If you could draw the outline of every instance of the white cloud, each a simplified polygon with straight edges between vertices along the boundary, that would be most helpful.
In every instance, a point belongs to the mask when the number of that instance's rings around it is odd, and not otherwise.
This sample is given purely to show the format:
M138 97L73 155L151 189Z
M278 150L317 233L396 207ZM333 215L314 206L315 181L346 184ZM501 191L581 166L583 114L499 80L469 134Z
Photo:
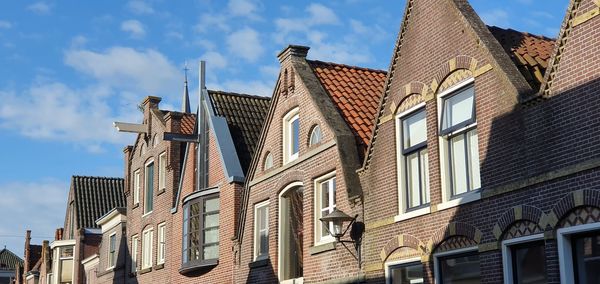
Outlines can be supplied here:
M226 67L228 66L228 62L227 58L220 53L215 51L209 51L200 57L201 60L205 60L207 63L209 69L214 69L214 70L227 68Z
M137 50L127 47L116 46L109 49L103 52L97 52L89 50L77 49L67 51L65 57L65 63L82 73L89 75L97 79L102 84L119 88L130 91L141 91L149 95L154 95L164 92L172 92L174 86L179 86L180 70L161 53L153 49L141 50Z
M121 23L121 30L125 32L128 32L132 38L139 39L143 38L146 34L145 28L144 27L142 23L136 20L128 20Z
M221 14L214 14L206 13L201 15L198 24L194 25L194 30L199 33L204 33L212 31L216 29L222 31L227 32L231 30L231 29L228 23L229 19L228 19L227 15Z
M261 73L262 74L267 77L274 80L278 77L280 70L280 66L278 65L267 65L265 66L261 66L259 69Z
M0 222L0 235L21 236L21 237L2 238L0 245L5 245L12 251L21 256L22 253L25 231L29 229L32 230L33 243L40 245L43 239L49 240L53 240L55 229L63 226L66 202L70 184L53 179L44 179L46 180L22 182L24 181L13 181L0 184L0 216L4 216L6 221Z
M231 34L227 38L227 43L228 49L230 53L245 60L250 62L254 62L262 56L264 52L264 47L259 34L256 30L246 27Z
M305 10L307 14L305 17L293 18L279 18L275 19L276 32L275 37L276 42L282 44L289 42L288 35L292 33L298 33L296 32L307 34L313 31L311 30L317 26L330 25L336 25L340 23L339 19L333 11L327 7L321 4L316 4L312 3Z
M80 35L73 37L71 40L71 48L80 48L84 46L88 41L88 40L85 36Z
M223 83L224 89L225 90L233 92L249 94L253 95L266 96L271 96L274 88L273 84L268 83L264 81L250 81L234 80L230 80Z
M0 29L9 29L13 26L12 25L10 22L2 20L0 20Z
M482 13L481 12L481 17L486 24L489 25L497 26L502 27L507 27L509 23L509 15L505 10L501 9L496 9L489 11Z
M134 0L128 2L127 6L130 11L136 14L152 14L155 12L153 8L146 2L138 0Z
M256 1L250 0L229 0L228 4L228 8L229 12L232 16L239 16L246 17L252 19L261 19L257 14L258 7Z
M47 3L43 2L37 2L28 6L27 5L27 9L35 13L40 14L46 14L50 13L51 7Z
M336 24L340 22L336 14L329 8L321 4L317 4L313 3L306 8L310 16L309 19L309 24L313 25Z

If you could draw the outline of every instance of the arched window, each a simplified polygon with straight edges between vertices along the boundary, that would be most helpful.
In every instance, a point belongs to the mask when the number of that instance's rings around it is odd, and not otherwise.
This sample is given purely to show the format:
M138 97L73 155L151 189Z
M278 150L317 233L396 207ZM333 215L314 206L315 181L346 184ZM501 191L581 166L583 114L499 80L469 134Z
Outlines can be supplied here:
M141 142L140 156L144 155L146 152L146 147L144 142Z
M156 134L155 133L152 144L154 148L155 147L159 144L159 141L160 143L158 135Z
M272 153L268 152L265 157L264 161L263 170L267 170L273 167L273 157Z
M310 136L309 146L315 145L320 143L323 137L321 129L319 125L315 125L312 129Z

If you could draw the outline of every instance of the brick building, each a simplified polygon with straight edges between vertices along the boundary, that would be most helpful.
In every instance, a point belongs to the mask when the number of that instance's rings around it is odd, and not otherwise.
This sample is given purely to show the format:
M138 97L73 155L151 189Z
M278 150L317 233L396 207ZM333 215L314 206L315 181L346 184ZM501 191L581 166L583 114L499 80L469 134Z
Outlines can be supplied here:
M6 248L5 248L0 251L0 284L10 284L15 283L14 281L19 278L19 271L22 267L25 261L19 257Z
M238 263L236 267L237 283L273 283L279 281L283 283L310 283L335 279L339 281L354 281L360 278L360 270L352 254L345 250L340 244L336 245L318 219L337 208L349 213L360 215L362 190L356 171L359 167L367 145L385 77L385 72L376 70L310 60L306 59L308 47L298 46L289 46L278 55L281 66L278 82L273 93L273 99L248 176L244 198L240 226L236 236L239 253Z
M365 259L364 271L370 283L597 283L600 251L600 173L599 166L600 146L595 141L600 128L597 110L600 104L600 16L600 2L589 0L571 0L558 40L486 26L465 0L409 0L393 57L368 154L360 174L364 192L366 232L363 245Z

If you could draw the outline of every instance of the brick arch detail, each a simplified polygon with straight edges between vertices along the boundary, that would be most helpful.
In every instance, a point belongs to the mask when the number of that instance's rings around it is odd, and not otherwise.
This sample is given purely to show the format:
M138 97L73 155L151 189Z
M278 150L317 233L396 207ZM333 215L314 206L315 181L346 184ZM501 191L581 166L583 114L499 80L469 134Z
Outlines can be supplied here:
M453 222L446 225L433 234L429 241L427 245L427 252L431 253L440 245L445 241L451 237L458 236L462 236L474 241L475 243L479 244L481 240L482 236L482 232L476 227L470 224L461 222Z
M278 193L282 190L288 185L294 182L304 182L305 173L303 171L297 170L291 170L280 177L275 187L275 188L278 192Z
M500 240L510 227L514 224L519 221L527 221L532 222L538 225L543 230L545 226L542 225L542 221L546 219L546 214L540 209L536 207L528 205L520 205L511 208L505 212L497 221L493 228L493 233L496 240Z
M394 114L400 111L400 107L403 106L409 108L415 104L425 101L425 98L431 94L431 89L430 91L429 86L424 83L416 81L414 81L405 85L397 92L391 95L390 100L390 113Z
M479 61L472 57L463 55L459 55L459 56L452 58L446 62L441 65L438 70L435 74L431 84L430 88L433 92L438 93L442 82L447 79L450 75L456 71L461 69L465 70L469 70L473 74L478 73L478 69Z
M416 250L422 254L425 246L420 240L415 237L411 235L405 234L400 234L390 239L382 249L380 253L381 262L385 262L388 257L396 250L400 248L407 247Z
M546 217L542 224L544 229L546 225L549 225L552 229L556 229L556 227L559 223L559 221L566 217L570 212L579 207L593 207L600 208L600 190L583 189L585 190L579 190L569 193L558 201L554 205Z

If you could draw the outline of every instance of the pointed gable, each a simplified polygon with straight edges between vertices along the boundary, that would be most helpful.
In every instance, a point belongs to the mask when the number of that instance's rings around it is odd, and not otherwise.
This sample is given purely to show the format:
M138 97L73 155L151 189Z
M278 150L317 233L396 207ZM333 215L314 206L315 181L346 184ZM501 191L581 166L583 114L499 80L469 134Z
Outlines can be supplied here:
M351 128L361 146L365 149L369 142L377 108L382 95L383 87L386 75L386 71L365 68L335 63L325 62L313 60L307 60L308 63L340 113L346 122Z
M74 208L77 220L77 229L84 228L99 228L95 221L102 216L111 210L116 207L126 207L126 201L124 191L124 178L80 176L73 176L71 182L71 189L74 196Z
M21 258L16 255L9 250L5 248L1 250L0 251L0 270L13 270L18 266L22 266L24 262Z

